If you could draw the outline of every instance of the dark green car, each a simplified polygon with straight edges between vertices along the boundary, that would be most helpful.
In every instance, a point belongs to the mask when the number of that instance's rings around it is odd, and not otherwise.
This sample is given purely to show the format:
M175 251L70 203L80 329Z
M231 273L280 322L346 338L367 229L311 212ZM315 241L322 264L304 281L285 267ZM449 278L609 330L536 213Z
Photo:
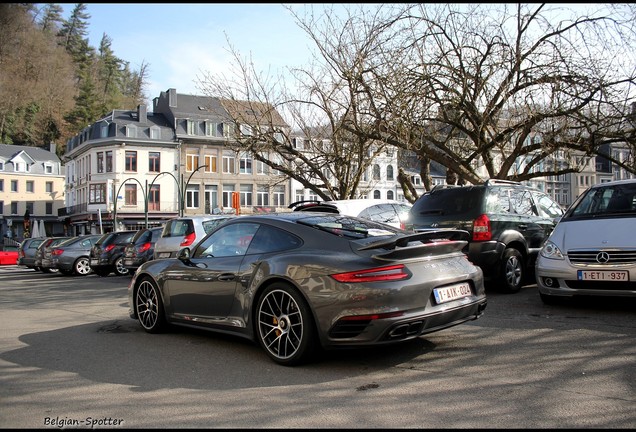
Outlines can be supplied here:
M409 219L415 231L445 228L461 229L470 233L470 239L464 251L471 262L482 268L487 284L503 292L517 292L528 279L528 274L534 266L539 250L555 226L557 219L563 215L563 209L545 193L517 182L498 180L489 180L483 184L464 186L438 186L421 196L414 204L410 212Z

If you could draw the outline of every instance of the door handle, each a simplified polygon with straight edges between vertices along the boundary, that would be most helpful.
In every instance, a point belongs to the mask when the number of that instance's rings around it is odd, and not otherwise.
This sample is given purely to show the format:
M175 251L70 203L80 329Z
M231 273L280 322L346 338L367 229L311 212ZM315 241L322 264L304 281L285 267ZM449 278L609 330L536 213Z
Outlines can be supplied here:
M235 274L231 274L231 273L229 274L223 274L219 275L217 279L220 281L230 281L235 279Z

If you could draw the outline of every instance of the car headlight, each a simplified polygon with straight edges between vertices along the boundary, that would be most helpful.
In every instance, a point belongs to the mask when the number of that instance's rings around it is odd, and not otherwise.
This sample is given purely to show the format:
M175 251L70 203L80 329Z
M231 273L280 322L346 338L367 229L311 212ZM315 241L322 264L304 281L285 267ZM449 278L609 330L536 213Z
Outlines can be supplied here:
M564 257L557 245L550 241L545 243L540 252L541 256L550 259L558 259L562 260Z

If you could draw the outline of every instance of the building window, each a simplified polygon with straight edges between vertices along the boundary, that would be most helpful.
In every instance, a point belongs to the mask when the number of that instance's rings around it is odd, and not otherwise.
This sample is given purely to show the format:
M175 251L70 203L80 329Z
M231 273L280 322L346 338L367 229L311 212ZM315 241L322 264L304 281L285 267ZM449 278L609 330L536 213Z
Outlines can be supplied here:
M248 153L242 153L240 158L239 161L239 173L242 174L252 174L252 159Z
M268 186L266 185L259 185L257 188L257 205L260 206L269 206L269 197ZM301 198L296 200L299 201L303 199ZM302 194L302 190L300 190L301 192Z
M137 152L135 151L126 151L125 154L125 171L137 172Z
M216 155L205 155L204 158L204 164L206 167L204 171L210 173L216 173L217 171L217 159Z
M149 152L149 172L159 172L161 171L160 166L160 153L158 152Z
M102 152L97 152L97 172L99 173L103 173L104 171L104 153Z
M285 205L285 193L284 186L276 186L272 194L273 196L273 202L274 206L279 207L284 207Z
M0 171L4 171L4 161L0 161Z
M223 173L232 173L232 175L235 171L235 156L233 152L226 152L223 156Z
M204 200L204 212L211 215L218 206L218 185L205 185Z
M394 180L394 174L393 167L392 165L388 165L387 168L387 180L391 181Z
M187 120L187 135L197 135L197 122L196 122L192 120Z
M95 184L89 184L89 203L94 204L101 204L106 203L106 183L99 183Z
M387 191L387 199L394 200L394 192L392 191Z
M53 166L50 164L45 164L44 167L44 172L47 174L52 174L53 172Z
M248 125L243 124L241 125L240 126L240 131L241 135L246 136L250 136L253 134L252 129L252 127Z
M11 204L11 214L13 215L18 214L18 202L13 201Z
M18 181L16 180L11 180L11 192L18 192Z
M23 162L15 162L14 165L14 171L19 172L25 172L26 170L26 164Z
M223 207L232 207L232 193L234 190L234 185L232 184L224 184L223 187L222 195Z
M26 191L29 193L33 193L34 191L34 181L30 180L27 180L26 183Z
M160 185L153 184L148 193L148 209L151 210L156 211L160 210Z
M125 204L128 205L137 205L137 185L135 184L126 184L125 187Z
M252 185L250 184L241 184L240 187L240 203L242 207L248 206L252 206Z
M150 138L153 139L160 139L160 128L154 126L150 128Z
M105 124L101 126L100 131L100 136L101 138L105 138L108 137L108 133L109 125L107 124Z
M192 172L197 168L199 167L199 158L198 154L187 154L186 157L186 171L188 172Z
M373 180L380 180L380 166L377 164L376 163L373 167Z
M135 138L137 135L137 130L136 126L132 125L126 125L126 137L130 137Z
M222 123L216 123L208 121L206 121L205 126L205 130L206 136L211 137L220 137L225 136L224 133L227 128L224 126L227 126Z
M34 202L27 202L26 205L26 211L27 209L32 216L34 213Z
M186 208L199 208L199 185L188 185L186 192Z
M373 193L374 197L374 199L380 199L381 197L381 192L379 190L375 190Z
M113 152L111 151L106 151L106 172L112 172L113 170Z
M261 161L256 161L256 166L257 170L256 171L258 175L267 175L269 172L269 166L265 163Z
M0 192L3 192L4 190L4 179L0 179Z
M52 215L53 213L53 203L51 202L46 202L45 205L45 214L48 215Z

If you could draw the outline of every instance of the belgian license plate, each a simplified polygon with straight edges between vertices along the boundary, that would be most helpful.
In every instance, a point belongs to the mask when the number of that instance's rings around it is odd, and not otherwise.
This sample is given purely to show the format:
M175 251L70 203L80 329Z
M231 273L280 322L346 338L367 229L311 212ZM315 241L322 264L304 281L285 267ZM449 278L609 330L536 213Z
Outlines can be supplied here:
M159 253L158 256L158 258L168 258L170 257L170 253Z
M451 301L472 295L472 291L469 283L465 282L462 283L440 288L435 288L433 291L436 302L438 304Z
M618 271L620 270L611 271L603 270L605 271L579 270L577 270L577 279L585 281L629 281L629 271Z
M98 265L99 263L100 262L96 259L92 259L90 260L90 264L91 266L95 265Z
M128 266L133 264L131 259L125 259L124 261L124 265L128 265Z

